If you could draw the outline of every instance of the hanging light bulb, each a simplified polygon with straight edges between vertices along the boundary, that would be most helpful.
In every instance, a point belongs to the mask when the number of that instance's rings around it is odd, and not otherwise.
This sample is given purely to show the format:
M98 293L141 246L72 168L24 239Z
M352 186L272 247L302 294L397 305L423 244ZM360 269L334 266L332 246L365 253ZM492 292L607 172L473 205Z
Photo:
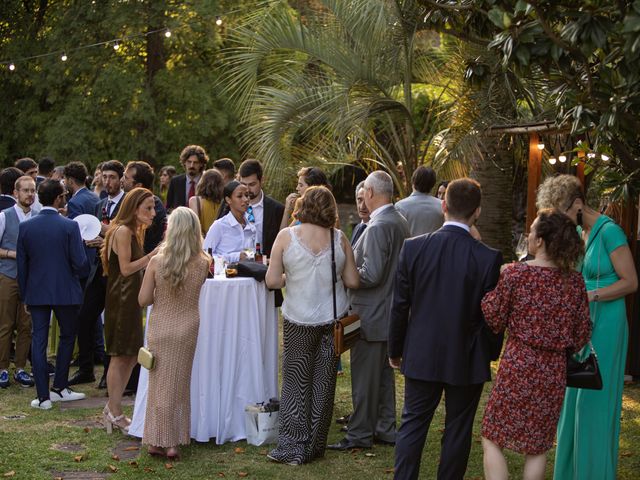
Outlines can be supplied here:
M116 51L118 51L120 47L118 40L117 42L116 40L113 46L113 49Z
M217 26L221 26L223 22L221 16L216 16L216 18L215 22Z
M610 157L608 155L602 154L601 155L601 159L606 162L607 161L608 161Z
M554 165L556 164L556 159L555 157L551 157L549 159L548 158L549 164Z
M167 38L171 37L171 31L168 29L167 29L164 34Z
M558 159L561 163L565 163L567 160L567 159L566 155L560 155L558 158Z
M542 142L540 142L537 144L537 148L540 150L544 150L545 146L546 145Z
M61 61L66 62L68 59L68 55L67 57L66 53L63 53L61 57Z
M592 159L596 157L596 154L592 152L588 152L590 153L587 153L587 157L590 159Z
M15 71L16 67L14 63L10 63L8 67L10 71Z

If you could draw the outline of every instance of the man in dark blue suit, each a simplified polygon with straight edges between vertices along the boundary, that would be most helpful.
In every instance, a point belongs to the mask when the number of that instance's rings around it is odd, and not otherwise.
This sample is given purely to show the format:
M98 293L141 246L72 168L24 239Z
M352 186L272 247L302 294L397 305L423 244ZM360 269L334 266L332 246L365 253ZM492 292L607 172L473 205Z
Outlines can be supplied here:
M395 282L388 343L390 365L405 374L405 399L401 425L396 440L395 479L418 479L421 455L431 420L444 391L446 416L438 474L438 479L463 479L471 446L473 422L485 381L490 380L490 361L499 355L502 339L490 333L481 311L481 298L497 284L502 260L502 254L474 239L468 232L480 214L481 191L478 182L465 178L450 183L442 207L445 218L444 226L435 232L406 240L400 254Z
M50 409L53 402L83 399L85 394L74 392L68 388L68 372L74 345L78 309L82 301L82 290L79 279L87 276L89 268L78 224L61 216L58 211L65 203L65 191L59 181L45 180L38 189L38 194L43 207L40 214L20 224L17 245L18 282L21 297L32 315L32 364L38 397L30 403L33 408ZM55 313L60 329L60 335L53 386L50 392L46 358L51 310Z
M93 371L94 363L94 353L104 355L104 342L99 342L103 348L96 348L96 328L100 337L102 337L100 312L96 313L93 307L96 299L91 295L93 278L90 271L87 277L79 279L84 291L83 302L78 315L77 335L79 351L79 369L69 380L69 385L96 381ZM73 220L76 216L87 214L95 216L100 200L98 196L86 188L86 180L89 172L82 162L71 162L64 167L64 174L65 184L71 197L67 205L67 217ZM83 243L90 266L94 266L99 259L99 249L102 245L102 238L98 236ZM84 325L91 322L90 326Z

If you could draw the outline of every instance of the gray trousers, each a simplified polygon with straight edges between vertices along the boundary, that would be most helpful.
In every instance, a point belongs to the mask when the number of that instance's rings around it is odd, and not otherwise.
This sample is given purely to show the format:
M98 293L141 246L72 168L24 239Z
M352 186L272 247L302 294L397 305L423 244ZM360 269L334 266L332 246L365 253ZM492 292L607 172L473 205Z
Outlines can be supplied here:
M393 370L389 365L387 353L387 342L371 342L361 339L351 348L351 375L353 412L349 421L346 439L359 446L368 447L372 445L374 437L387 442L394 442L396 433L395 390L395 379Z

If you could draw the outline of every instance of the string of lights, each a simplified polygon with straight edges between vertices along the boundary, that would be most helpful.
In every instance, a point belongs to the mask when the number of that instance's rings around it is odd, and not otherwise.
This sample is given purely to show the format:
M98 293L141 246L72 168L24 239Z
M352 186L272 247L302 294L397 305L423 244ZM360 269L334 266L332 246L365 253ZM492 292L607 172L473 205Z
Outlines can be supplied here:
M169 39L172 34L172 30L168 27L163 27L156 29L141 33L136 33L94 43L65 49L60 49L40 54L13 59L0 61L0 65L12 72L16 71L19 65L32 60L50 57L59 57L60 61L64 62L68 61L72 53L91 48L106 46L111 46L117 52L123 44L134 39L157 34L163 35ZM224 23L223 18L242 11L242 7L224 13L223 15L215 15L215 22L216 26L221 27ZM266 5L273 2L267 0L260 5ZM173 30L179 30L184 27L177 27Z

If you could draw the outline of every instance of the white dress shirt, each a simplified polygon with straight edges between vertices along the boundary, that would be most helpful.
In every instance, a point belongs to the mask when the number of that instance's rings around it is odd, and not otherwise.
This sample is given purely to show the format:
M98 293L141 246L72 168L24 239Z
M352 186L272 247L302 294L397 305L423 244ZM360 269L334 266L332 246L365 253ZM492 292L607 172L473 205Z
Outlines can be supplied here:
M121 199L125 194L124 190L120 190L120 191L117 195L113 197L109 196L107 198L107 202L104 207L108 206L110 207L107 210L107 216L110 220L112 217L112 213L115 208L115 207L121 200ZM113 202L110 206L109 206L109 202Z
M264 249L263 234L264 205L264 193L261 189L260 196L260 200L255 204L251 205L255 221L255 229L256 231L255 242L263 244L260 246Z
M244 228L236 219L230 211L228 214L214 222L207 233L203 246L206 249L212 248L212 255L223 256L227 262L235 262L239 261L241 251L246 248L255 248L256 229L254 224L248 221L247 215L245 213L245 220L246 224Z

